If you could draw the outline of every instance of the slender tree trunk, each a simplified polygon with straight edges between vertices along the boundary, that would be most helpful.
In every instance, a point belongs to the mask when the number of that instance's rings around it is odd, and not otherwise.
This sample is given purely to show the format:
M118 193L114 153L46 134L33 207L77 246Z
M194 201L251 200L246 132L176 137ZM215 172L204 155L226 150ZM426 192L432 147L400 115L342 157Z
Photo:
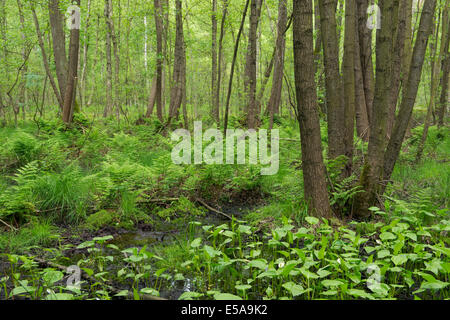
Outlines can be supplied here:
M19 89L19 103L22 107L22 114L23 120L25 120L26 90L26 81L25 77L27 72L27 64L25 64L22 69L20 77L21 77ZM21 28L21 37L24 42L25 43L26 38L25 33L25 18L23 12L23 8L21 3L20 0L17 0L17 3L19 11L19 17ZM23 61L26 61L28 57L27 58L26 50L26 46L24 43L24 45L22 49L22 57Z
M420 20L420 24L413 51L408 78L404 90L405 90L399 110L399 115L396 120L392 136L388 144L384 157L384 179L382 193L387 181L389 181L400 152L402 144L412 113L422 72L422 68L426 51L429 36L432 31L433 18L436 4L436 0L425 0Z
M355 114L357 134L363 141L368 142L369 138L369 124L366 101L365 96L363 76L361 61L359 30L358 25L358 20L354 22L356 26L355 49L355 55L354 59L355 63L355 76L354 74L355 82Z
M393 28L393 34L395 34L393 45L392 74L391 91L389 95L389 110L387 126L387 140L390 138L395 120L395 118L400 87L402 59L404 47L405 38L406 15L407 11L406 6L408 5L407 0L396 0L394 3L398 10L393 11L398 13L397 22L397 26Z
M293 0L293 37L295 86L298 104L298 120L300 128L304 188L304 195L305 199L308 204L308 209L310 214L322 217L331 217L332 213L329 202L325 176L326 169L323 162L321 140L319 117L318 113L314 67L313 31L312 14L312 0Z
M343 67L344 83L344 103L345 135L344 139L345 155L348 159L344 171L344 175L348 177L352 174L353 152L354 131L355 113L355 104L356 100L355 91L355 59L356 29L356 0L345 0L345 24L344 47Z
M64 19L63 15L60 10L59 5L59 0L49 0L48 5L52 38L53 42L53 56L54 54L56 73L61 97L65 97L65 93L66 83L68 71L68 66L66 53L65 38L64 29L63 27Z
M257 125L256 94L256 89L257 81L256 77L257 69L257 32L259 19L260 5L261 0L251 0L250 11L250 15L249 17L250 21L248 41L248 46L245 76L245 90L247 98L247 122L248 128L254 129Z
M77 78L78 61L79 49L79 34L80 32L78 28L72 28L70 32L69 57L69 65L68 76L66 84L63 113L62 120L67 124L71 123L73 115L74 109L74 103ZM80 7L80 0L76 0L72 3L76 3Z
M172 84L169 112L169 116L168 123L177 116L180 107L184 96L184 91L183 84L186 82L182 79L185 75L185 57L184 42L182 10L182 4L181 0L176 0L176 32L175 51L174 56L173 79L173 86Z
M217 75L217 82L216 91L214 97L215 99L214 104L214 108L218 110L218 116L219 122L217 123L219 127L220 117L220 94L222 74L222 61L224 57L223 56L223 40L225 32L225 23L228 12L228 0L224 0L223 7L221 23L219 42L218 66Z
M218 64L217 57L217 0L212 0L212 12L211 16L212 28L211 56L212 60L211 79L211 99L212 113L213 117L217 124L219 123L219 107L216 103L217 100L215 95L217 94L216 81L217 83L217 62Z
M79 98L80 96L80 103L82 106L85 102L86 92L85 93L86 81L87 59L88 55L89 41L89 34L90 33L86 32L84 37L83 56L83 65L81 74L80 85L80 89L81 87ZM91 0L88 0L87 8L86 29L87 30L89 30L90 22L91 14L90 16L91 8Z
M373 72L372 49L372 31L367 26L367 21L368 17L367 12L369 0L356 0L357 2L359 49L364 92L365 103L368 122L371 123L373 101L374 97L374 76ZM369 136L370 126L367 135L367 140Z
M64 97L61 97L61 95L60 91L57 87L56 83L50 70L49 62L48 61L44 43L43 40L42 33L40 29L39 22L37 18L36 12L33 4L31 5L31 9L33 16L33 20L34 22L40 48L44 66L45 69L50 82L54 93L57 99L60 109L63 110L64 103L63 100Z
M152 83L149 98L147 106L147 111L145 117L149 117L152 115L156 99L156 89L157 91L156 84L156 79L155 77L152 81Z
M160 0L154 0L155 14L155 19L157 42L157 52L156 75L156 96L157 114L158 118L161 122L163 121L162 108L162 65L163 61L162 42L162 36L163 30L161 14L162 15Z
M111 52L112 32L110 22L109 24L111 14L109 2L111 0L105 0L105 5L104 12L107 23L106 42L105 41L106 49L106 103L104 111L103 116L106 117L110 115L113 109L114 104L112 94L113 89L112 78L112 61Z
M420 141L417 149L415 162L417 163L421 160L427 138L429 126L430 126L432 114L434 109L435 99L437 91L437 85L439 78L441 62L446 52L445 47L446 37L448 30L447 24L445 20L447 19L445 8L442 15L442 19L440 19L440 15L438 15L438 21L433 40L430 44L431 52L431 72L430 79L431 83L430 88L430 99L428 104L426 118L425 117L424 127ZM439 39L439 26L442 22L441 41L440 50L437 62L436 60L438 39Z
M335 11L336 7L336 0L324 0L319 2L319 6L321 22L321 34L324 51L325 83L326 87L327 118L328 122L328 140L329 146L328 155L331 160L345 153L344 146L344 111L342 83L339 71L339 39L337 36Z
M442 25L446 27L446 34L442 33L442 37L441 44L443 47L443 54L441 66L442 72L442 76L440 80L441 91L440 96L438 114L438 127L442 127L444 124L445 115L448 107L450 104L449 100L450 92L449 94L450 82L449 84L450 79L449 75L450 71L450 56L449 49L450 27L450 17L448 13L448 2L444 11Z
M270 128L272 128L273 119L273 115L279 113L279 108L281 100L282 85L283 79L284 62L285 50L285 32L287 21L287 0L280 0L278 8L278 16L277 35L276 48L274 68L271 93L268 104L268 109L270 113Z
M234 72L239 45L239 42L243 29L250 1L251 0L246 0L245 8L244 9L240 26L239 31L236 38L234 49L233 57L231 67L229 82L228 90L225 108L224 123L224 134L225 136L228 124L229 107L231 95L232 87Z

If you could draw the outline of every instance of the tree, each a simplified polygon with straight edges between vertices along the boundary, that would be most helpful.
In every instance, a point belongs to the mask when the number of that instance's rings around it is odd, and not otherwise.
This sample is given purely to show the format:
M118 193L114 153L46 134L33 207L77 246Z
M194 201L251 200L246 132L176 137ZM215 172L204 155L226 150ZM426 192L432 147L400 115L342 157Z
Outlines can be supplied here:
M335 11L338 0L324 0L319 2L319 6L321 23L321 36L323 45L325 76L326 96L327 112L328 134L329 145L328 146L328 156L331 160L344 153L344 111L342 83L339 71L339 49L338 38L336 28L336 22Z
M69 67L64 99L64 105L62 117L63 121L67 124L71 123L73 115L74 109L74 103L76 86L77 78L78 62L79 48L79 35L80 31L78 27L72 27L70 32L69 55ZM80 4L80 0L75 0L71 3L75 3L79 8ZM75 13L75 11L72 11L72 18ZM74 23L72 20L72 26Z
M211 17L212 27L211 56L212 60L211 77L211 100L212 112L214 120L219 124L219 107L216 103L216 97L217 91L216 87L217 77L217 0L212 0L212 12Z
M168 124L174 118L178 116L179 109L181 105L184 96L185 88L184 89L185 82L184 78L185 78L186 61L184 43L183 23L182 12L182 4L181 0L176 0L176 35L174 59L173 76L173 84L171 92L170 104L169 113L169 117Z
M277 36L275 54L274 69L272 83L272 88L271 93L268 104L268 108L270 115L270 126L272 126L273 120L273 115L279 113L279 107L281 100L282 85L283 79L284 66L285 44L285 32L287 21L287 0L279 0L278 13Z
M449 84L450 78L449 76L450 72L450 56L449 49L450 27L450 16L448 13L448 2L444 11L442 25L446 27L446 34L442 33L442 37L441 44L443 47L443 54L441 66L442 72L442 76L440 80L441 93L440 94L438 114L438 126L441 127L444 125L445 114L449 104L449 100L448 100L450 93L449 94L450 82Z
M250 1L251 0L246 0L245 8L244 8L241 21L240 26L235 42L232 62L231 65L231 69L230 73L228 89L227 93L225 109L224 120L224 136L226 133L227 127L228 125L229 107L232 89L232 87L234 72L239 45L240 38L242 33Z
M248 45L244 81L245 90L247 99L247 122L248 128L255 128L257 124L256 91L256 81L257 67L256 63L257 55L257 32L261 6L261 0L251 0L249 22L249 26Z
M162 66L164 57L163 56L162 38L163 32L162 17L162 11L161 7L160 0L154 0L155 15L155 19L157 42L157 52L156 75L156 95L157 115L160 121L163 122L162 107Z
M350 176L352 171L353 147L355 112L356 95L355 94L355 66L356 26L356 5L355 0L346 0L345 5L345 24L344 47L343 67L344 85L344 108L345 130L344 143L345 151L345 155L348 159L345 168L344 173L346 176Z
M53 43L53 52L55 64L56 74L61 97L65 97L66 82L68 75L68 65L66 53L65 39L65 35L63 25L64 20L63 15L60 10L59 0L49 0L48 5L49 14L49 18Z
M293 36L295 87L297 98L298 120L300 128L304 189L304 196L307 203L310 214L325 217L331 217L332 213L329 202L325 176L326 169L323 162L319 118L317 106L317 100L314 70L313 29L312 18L312 0L293 0Z
M380 183L383 175L383 159L385 147L388 113L389 94L391 87L391 73L392 65L391 61L393 44L392 25L394 21L394 0L385 0L380 3L381 17L381 29L377 32L376 45L376 73L375 94L373 104L373 110L370 125L370 132L368 148L368 154L361 175L361 180L360 182L364 192L358 194L355 209L356 215L367 215L369 206L376 203L381 187Z
M433 18L436 5L436 0L425 0L420 20L420 23L413 51L408 78L404 89L405 93L402 98L399 110L399 114L396 120L392 136L388 143L384 157L384 171L383 182L389 181L400 152L401 147L412 113L422 72L422 69L428 41L429 36L432 32ZM387 184L384 182L382 192Z

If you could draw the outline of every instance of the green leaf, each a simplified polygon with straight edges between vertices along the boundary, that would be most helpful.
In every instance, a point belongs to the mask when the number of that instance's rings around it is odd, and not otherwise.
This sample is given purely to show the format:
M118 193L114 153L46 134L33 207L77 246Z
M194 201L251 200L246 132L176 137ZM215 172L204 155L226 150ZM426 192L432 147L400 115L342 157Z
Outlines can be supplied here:
M328 287L337 287L344 284L344 282L337 280L324 280L321 282L323 286Z
M202 293L187 291L189 292L184 292L179 298L179 300L193 300L191 299L202 297L203 295Z
M319 223L319 219L318 219L314 217L308 216L309 217L305 217L305 219L309 224L314 225L318 224Z
M282 285L286 290L290 292L293 297L298 296L304 293L306 293L305 292L304 288L300 285L293 282L287 282Z
M390 255L390 251L386 249L382 250L380 250L377 255L378 255L378 258L381 259L382 259Z
M391 259L394 263L397 267L397 265L401 265L405 263L408 259L406 255L405 254L401 254L399 255L393 256Z
M190 245L192 248L196 248L200 246L201 244L202 239L201 238L197 238L193 240Z
M242 300L242 298L238 296L232 294L226 293L217 293L215 294L214 295L214 299L217 300Z
M396 237L393 233L389 232L385 232L381 233L379 237L380 237L380 239L384 241L391 240L395 240L396 238Z

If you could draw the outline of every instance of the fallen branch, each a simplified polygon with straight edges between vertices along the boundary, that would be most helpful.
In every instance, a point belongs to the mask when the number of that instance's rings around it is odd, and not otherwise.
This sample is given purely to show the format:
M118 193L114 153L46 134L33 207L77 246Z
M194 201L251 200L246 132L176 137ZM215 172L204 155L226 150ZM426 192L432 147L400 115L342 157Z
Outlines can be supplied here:
M137 201L138 203L142 203L157 202L166 202L177 201L180 199L178 198L165 198L161 199L142 199Z
M11 230L18 231L18 229L10 225L1 219L0 218L0 222L4 224L6 226L10 228Z
M47 261L43 259L35 257L29 257L34 260L40 264L40 265L54 268L58 269L62 271L66 271L67 267L58 264L53 262ZM167 299L147 294L140 294L140 298L144 300L167 300ZM104 286L105 285L110 292L116 294L122 291L110 285L106 284L103 282L101 282ZM81 276L85 279L89 281L98 282L100 282L99 280L92 276L90 276L84 273L81 273ZM127 296L130 299L134 299L134 297L133 293L129 292Z
M212 211L221 215L231 220L232 220L232 217L224 213L213 208L206 203L202 200L198 198L195 200L198 202L211 211Z

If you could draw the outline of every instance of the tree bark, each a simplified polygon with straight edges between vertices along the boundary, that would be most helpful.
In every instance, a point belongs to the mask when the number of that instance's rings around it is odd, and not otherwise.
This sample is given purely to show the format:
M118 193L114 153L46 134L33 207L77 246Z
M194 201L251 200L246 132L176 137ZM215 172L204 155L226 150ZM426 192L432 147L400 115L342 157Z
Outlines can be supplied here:
M359 216L365 216L369 215L368 207L377 204L377 198L381 189L381 184L384 152L388 113L389 94L391 89L392 49L393 44L392 25L394 21L394 0L385 0L380 3L381 15L381 29L377 31L376 48L376 77L375 92L372 117L370 125L370 132L368 150L368 155L361 174L360 183L364 192L357 194L354 209L355 214Z
M216 103L217 100L215 95L217 94L216 84L217 80L217 21L217 0L212 0L212 12L211 16L212 28L211 56L212 65L211 72L211 99L212 113L213 117L217 124L219 123L219 107Z
M384 158L384 177L383 192L387 181L389 181L400 152L402 144L412 113L421 76L423 64L429 36L431 33L435 8L436 4L436 0L425 0L420 20L420 24L414 47L407 81L404 89L405 93L402 99L399 110L399 115L396 120L392 136L387 147Z
M248 128L255 128L257 124L256 92L257 78L256 80L257 68L257 33L259 18L261 0L251 0L249 22L250 26L249 27L248 46L245 76L245 89L247 100L247 124Z
M430 56L431 60L430 73L430 96L426 116L424 123L424 128L417 148L415 161L416 163L420 162L424 150L425 144L427 138L429 126L431 121L432 114L434 109L434 102L436 94L436 87L440 71L440 64L443 54L444 47L444 43L441 41L440 53L439 54L438 61L436 61L437 51L437 47L439 36L439 26L442 21L440 13L438 15L437 27L434 29L434 22L432 28L436 31L431 33L434 34L432 41L430 43ZM442 29L442 39L445 43L446 26L444 22Z
M49 0L48 6L52 38L53 42L53 56L54 54L56 73L61 97L65 97L66 82L68 75L68 65L66 53L65 39L65 35L63 25L64 19L59 7L59 0Z
M105 41L106 51L106 103L103 115L104 118L110 115L113 109L114 104L112 94L113 90L112 75L112 65L111 48L112 36L111 27L109 23L111 13L110 10L109 0L105 0L105 4L104 13L107 23L106 42Z
M273 122L273 115L279 113L279 108L281 100L281 96L283 79L284 62L285 50L285 31L287 23L287 0L279 0L278 13L277 35L276 46L275 60L274 65L274 69L272 81L272 88L271 93L268 104L268 107L270 115L270 128L272 128Z
M162 65L163 61L162 42L163 29L161 16L162 14L160 0L154 0L155 14L155 19L157 42L157 52L156 75L156 96L157 114L158 118L161 122L163 121L162 108Z
M356 5L355 0L345 0L345 24L344 47L343 67L344 85L344 104L345 134L344 138L345 154L347 160L344 171L346 177L350 176L352 172L353 154L354 128L355 116L355 104L356 100L355 91L355 59L356 29Z
M184 94L184 90L183 85L186 82L182 80L185 75L184 68L185 62L184 37L183 32L182 9L182 4L181 0L176 0L176 36L174 57L173 78L173 86L172 84L169 112L169 117L168 122L170 123L171 119L175 118L177 115L183 99Z
M308 210L310 214L322 217L331 217L332 213L329 202L325 176L326 170L323 161L319 118L317 106L317 100L315 78L313 38L312 7L312 0L293 0L293 35L294 57L295 86L297 98L298 120L300 129L304 188L304 196L308 206Z
M370 123L372 115L372 110L374 95L374 76L373 72L372 49L372 31L367 26L367 12L369 0L357 0L358 27L359 47L361 68L364 92L365 103L368 122ZM370 126L367 135L367 141L368 139L370 130Z
M324 0L319 2L319 6L321 23L321 34L324 52L325 81L326 89L327 118L328 124L328 156L331 160L344 153L344 112L342 83L339 71L339 44L337 35L335 11L337 0Z
M240 38L242 33L250 1L251 0L246 0L246 2L245 7L243 12L240 26L235 42L233 57L231 67L229 82L227 95L225 108L224 123L224 134L225 136L228 124L229 107L231 95L234 72L239 45Z
M72 121L74 108L75 91L76 89L77 75L78 64L79 46L79 34L80 32L78 28L72 28L70 32L69 57L69 64L68 77L66 83L66 87L65 92L63 113L62 118L65 123L69 125ZM72 3L76 3L80 7L80 0L76 0Z
M442 40L441 45L443 45L444 51L444 55L442 59L441 67L442 71L442 76L440 80L441 91L440 96L438 114L438 127L442 127L444 124L445 115L448 107L450 103L449 100L450 92L449 94L450 82L449 84L450 79L449 75L450 71L450 56L449 49L450 27L450 17L448 13L448 3L447 6L444 10L443 23L442 21L443 27L445 24L447 30L445 35L446 36L442 35Z

